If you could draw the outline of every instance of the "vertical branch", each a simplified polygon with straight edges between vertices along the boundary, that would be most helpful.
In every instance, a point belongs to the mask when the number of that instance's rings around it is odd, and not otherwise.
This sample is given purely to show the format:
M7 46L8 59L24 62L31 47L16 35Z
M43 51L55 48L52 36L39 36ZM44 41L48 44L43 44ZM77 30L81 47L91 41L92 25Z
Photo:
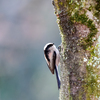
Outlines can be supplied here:
M61 52L61 85L60 96L60 100L67 100L71 99L74 100L78 100L82 98L85 100L86 96L85 95L84 90L82 86L83 84L82 80L84 80L84 76L86 73L85 65L86 65L83 61L84 56L85 58L85 50L80 46L79 45L79 41L80 37L79 35L79 31L80 29L80 33L85 27L85 30L88 30L88 28L83 25L84 26L80 27L80 24L72 24L67 12L67 9L66 0L54 0L53 3L55 8L55 12L57 17L58 27L59 25L61 35L62 43L61 50L60 54ZM84 31L83 34L84 36Z
M89 83L87 79L87 82L86 80L88 74L86 73L89 73L86 68L87 64L91 58L92 53L95 48L92 47L95 46L95 40L91 40L96 36L97 32L97 30L92 20L89 19L86 14L87 10L88 9L84 6L85 4L84 0L83 1L79 1L75 0L76 1L71 0L65 1L67 0L53 0L53 4L55 9L55 13L57 17L57 21L60 31L61 38L62 42L60 53L61 59L60 64L61 62L61 83L60 96L60 100L86 100L87 96L86 94L87 92L86 88L87 89L91 88L91 84L88 85L90 86L85 85ZM91 78L92 76L93 75L89 76ZM93 90L91 89L91 91L95 91ZM90 7L90 5L87 6ZM91 50L88 49L91 48ZM87 1L86 3L88 4ZM91 67L93 67L92 65ZM98 91L97 89L96 91ZM73 2L75 3L72 3ZM85 8L82 8L83 7ZM78 11L79 10L81 11ZM91 74L91 71L90 72ZM91 96L91 93L90 94Z

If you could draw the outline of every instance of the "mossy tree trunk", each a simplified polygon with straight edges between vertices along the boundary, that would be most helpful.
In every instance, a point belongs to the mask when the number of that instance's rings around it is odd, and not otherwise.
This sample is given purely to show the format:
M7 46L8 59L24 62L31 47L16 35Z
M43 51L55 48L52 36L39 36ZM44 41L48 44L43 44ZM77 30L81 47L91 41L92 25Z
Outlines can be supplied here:
M61 84L60 95L59 99L62 100L96 100L100 95L100 90L99 81L100 77L98 70L100 70L98 66L100 61L99 60L98 50L99 46L98 47L97 37L99 36L100 30L100 1L98 0L53 0L52 2L54 6L55 10L55 13L57 17L57 21L60 31L61 39L62 41L60 50L60 54L61 62L60 60L61 68L61 74L60 72L61 80Z

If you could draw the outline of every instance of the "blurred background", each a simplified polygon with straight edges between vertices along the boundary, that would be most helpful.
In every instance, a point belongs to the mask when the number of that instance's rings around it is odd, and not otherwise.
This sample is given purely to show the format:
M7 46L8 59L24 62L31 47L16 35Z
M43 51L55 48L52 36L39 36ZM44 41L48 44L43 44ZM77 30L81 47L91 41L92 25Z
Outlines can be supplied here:
M48 68L46 62L44 58L44 54L43 49L45 44L49 42L53 42L57 46L61 43L59 31L56 21L56 17L54 14L54 9L51 0L0 0L0 100L58 100L59 92L57 87L56 76L51 74L51 73Z

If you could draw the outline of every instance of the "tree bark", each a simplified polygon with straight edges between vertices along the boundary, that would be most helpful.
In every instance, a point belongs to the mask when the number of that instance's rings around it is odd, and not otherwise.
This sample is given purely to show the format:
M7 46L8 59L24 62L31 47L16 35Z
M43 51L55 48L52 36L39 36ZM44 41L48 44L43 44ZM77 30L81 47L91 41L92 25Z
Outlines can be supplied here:
M100 32L100 31L96 31L99 30L99 21L94 21L94 19L90 17L93 16L93 13L90 13L95 10L93 8L91 11L87 10L87 5L89 9L91 7L90 4L87 4L88 2L85 3L85 6L81 7L84 3L84 0L80 2L80 0L74 0L76 1L71 0L68 1L64 0L53 0L53 4L55 9L55 13L57 17L57 21L60 31L61 39L62 41L60 49L60 62L61 70L60 74L61 78L61 84L60 95L59 99L62 100L89 100L93 99L90 97L94 97L95 99L93 100L96 100L96 95L93 96L94 92L93 91L95 90L90 88L94 87L98 87L98 83L97 81L100 79L96 77L96 78L92 77L93 75L92 73L91 75L89 74L92 70L94 74L97 75L97 72L93 70L97 70L98 63L94 69L93 68L93 64L95 61L94 59L93 62L89 63L93 56L96 56L97 58L97 53L94 53L94 55L92 55L92 52L94 52L96 48L96 42L97 44L96 38ZM94 82L96 85L91 87L92 82L94 85ZM91 81L92 79L93 78L94 78L95 82ZM96 88L95 92L97 92L99 90ZM98 3L95 2L96 3L94 7L95 9L95 7ZM100 11L97 12L99 13L98 16L100 13ZM78 3L76 5L75 1L76 2ZM91 2L91 4L94 3L94 2ZM77 8L77 10L74 9ZM78 5L79 2L79 7Z

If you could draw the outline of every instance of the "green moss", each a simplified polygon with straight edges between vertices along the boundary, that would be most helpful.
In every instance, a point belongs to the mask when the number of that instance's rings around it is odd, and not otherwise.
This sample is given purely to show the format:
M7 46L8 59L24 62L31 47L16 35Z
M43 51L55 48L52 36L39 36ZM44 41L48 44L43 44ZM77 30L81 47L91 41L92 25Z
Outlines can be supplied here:
M99 18L100 14L100 0L95 0L96 2L96 3L95 7L96 11L94 15L100 20Z
M94 24L93 25L93 21L86 16L86 12L83 13L85 14L80 14L78 10L76 13L75 11L75 13L71 18L72 23L73 22L77 22L85 25L89 28L90 32L88 36L87 37L82 39L81 42L81 44L85 50L89 47L91 47L92 46L94 41L92 41L92 38L97 34L97 30Z
M73 22L76 22L81 23L86 25L86 24L88 20L88 18L85 13L83 14L79 14L79 11L77 11L71 18L72 23Z
M90 29L90 27L93 22L90 18L87 22L87 25Z
M96 0L97 5L95 7L96 11L97 9L99 13L100 11L100 0Z
M86 51L90 52L91 56L90 55L89 61L86 67L87 71L86 77L84 82L86 83L84 86L84 88L86 92L87 100L91 100L91 96L98 97L100 97L100 88L99 86L100 82L98 82L100 79L100 75L97 74L99 74L98 71L99 71L97 62L95 61L98 61L94 59L94 57L97 57L98 58L98 54L99 53L95 52L97 48L98 47L94 47L93 44L94 42L93 37L95 37L97 33L98 32L96 27L95 26L95 25L91 19L90 19L86 16L86 12L82 13L82 14L78 11L77 10L71 18L71 20L74 24L76 22L82 24L83 24L87 26L89 28L90 32L86 38L84 38L80 39L80 43L84 50L88 50ZM98 60L99 62L100 62L99 60ZM80 96L81 98L81 95Z
M97 57L98 59L98 53L95 53L97 47L94 47L93 44L94 42L93 37L95 37L98 31L97 32L97 27L96 29L94 22L93 24L93 20L89 19L87 15L86 17L86 13L84 9L83 10L84 4L85 3L81 0L80 1L74 0L67 0L66 3L64 3L60 2L56 7L57 7L57 11L58 13L56 14L60 14L59 11L60 13L59 9L61 9L58 7L62 6L66 7L66 10L65 10L70 18L72 24L77 23L75 22L86 25L89 28L90 32L86 38L84 38L80 39L79 44L76 44L82 46L84 50L88 51L90 53L90 57L88 63L86 67L87 71L85 81L82 82L86 83L84 85L85 93L86 91L87 100L90 100L91 98L91 96L98 97L100 97L100 85L99 87L100 82L98 82L100 79L100 75L98 75L99 73L98 74L99 69L98 68L98 64L95 64L97 60L94 59L94 57ZM66 61L66 49L67 45L65 41L66 41L66 33L64 36L63 29L59 23L60 19L58 17L58 23L61 33L62 45L64 46L63 49L64 49L63 56L63 60ZM94 15L99 16L100 12L100 0L96 0L97 4L96 3L95 9L98 11L94 13L96 14ZM93 10L93 6L91 5L90 4L89 8L86 8L90 11ZM81 99L82 94L80 94L79 99ZM69 98L72 99L72 97ZM70 92L70 89L69 90Z
M100 95L100 91L98 96L97 94L98 94L99 87L98 89L98 87L100 83L98 81L98 77L97 73L98 75L96 68L92 68L94 67L90 65L87 65L86 69L87 67L87 74L85 82L86 82L85 87L84 85L87 95L87 96L89 99L91 95L93 95L99 97Z
M89 8L87 9L90 11L91 11L93 7L92 6L91 4Z
M91 100L91 96L95 96L93 97L98 98L100 97L100 85L99 87L100 84L99 79L100 81L100 76L99 72L100 68L99 70L98 66L100 63L100 61L98 55L98 44L97 46L93 47L95 46L90 46L92 47L87 49L88 51L88 53L89 51L91 55L87 64L86 69L87 69L86 72L87 70L85 81L83 82L85 82L84 86L87 98L87 100Z
M61 2L58 3L61 5L63 5L63 3Z

